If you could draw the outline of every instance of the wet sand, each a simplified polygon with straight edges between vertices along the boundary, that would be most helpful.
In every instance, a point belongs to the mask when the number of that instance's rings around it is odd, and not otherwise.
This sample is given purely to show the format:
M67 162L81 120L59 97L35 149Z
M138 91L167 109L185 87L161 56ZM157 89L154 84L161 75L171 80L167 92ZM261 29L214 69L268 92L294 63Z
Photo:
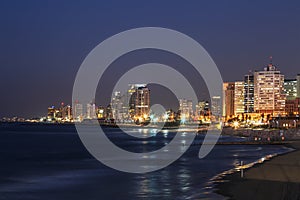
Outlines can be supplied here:
M229 175L224 178L224 182L219 183L217 187L217 193L227 197L230 199L242 200L253 199L257 200L260 199L267 200L265 199L277 200L288 199L293 200L300 199L300 141L294 141L286 145L296 150L283 155L277 156L270 160L266 161L262 164L258 164L251 168L244 171L244 176L242 179L240 172L235 174Z

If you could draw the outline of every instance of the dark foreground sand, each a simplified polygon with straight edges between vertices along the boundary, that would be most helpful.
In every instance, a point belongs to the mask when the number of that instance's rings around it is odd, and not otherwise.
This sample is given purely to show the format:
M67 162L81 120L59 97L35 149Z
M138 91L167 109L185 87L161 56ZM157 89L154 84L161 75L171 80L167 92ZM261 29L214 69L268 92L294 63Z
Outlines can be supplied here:
M271 199L269 200L283 200L287 199L292 200L300 200L300 141L294 141L288 145L297 150L283 155L280 155L270 160L263 163L264 164L259 164L249 169L244 172L244 178L241 178L240 173L236 173L225 177L225 182L218 184L216 192L229 198L227 199L245 200L249 199L254 200L262 199L265 200Z

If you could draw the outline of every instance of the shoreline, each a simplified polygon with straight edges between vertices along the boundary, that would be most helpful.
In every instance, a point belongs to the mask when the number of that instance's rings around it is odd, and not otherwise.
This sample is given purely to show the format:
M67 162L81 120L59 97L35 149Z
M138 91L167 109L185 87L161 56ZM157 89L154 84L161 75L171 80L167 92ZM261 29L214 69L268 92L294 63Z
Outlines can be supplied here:
M257 162L247 168L243 168L245 177L241 178L240 171L236 169L232 169L218 175L220 177L214 177L215 185L215 193L222 196L226 199L237 199L235 200L244 199L270 199L274 200L279 199L300 199L300 140L294 140L282 145L288 148L295 149L288 152L272 156L268 159L262 161L264 162Z

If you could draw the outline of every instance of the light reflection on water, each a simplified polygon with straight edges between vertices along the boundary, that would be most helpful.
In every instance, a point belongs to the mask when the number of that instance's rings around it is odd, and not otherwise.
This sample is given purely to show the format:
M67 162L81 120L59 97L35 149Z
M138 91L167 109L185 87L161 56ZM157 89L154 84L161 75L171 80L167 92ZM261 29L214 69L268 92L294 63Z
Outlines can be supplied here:
M22 127L16 130L13 135L0 129L0 150L3 156L0 157L1 168L0 173L0 200L4 199L15 200L22 196L22 200L33 199L70 199L74 200L99 198L100 199L123 199L127 200L138 199L211 199L222 198L212 192L215 181L220 181L219 177L232 169L237 168L242 160L245 166L257 160L262 161L261 157L288 150L280 146L232 145L217 145L211 153L205 159L198 159L198 152L204 135L197 135L194 143L181 158L171 165L159 171L145 174L128 174L115 171L101 164L90 156L83 147L75 131L70 131L61 127L60 132L69 134L57 134L57 129L51 134L51 127L40 127L40 131L36 131L35 127ZM163 130L147 140L133 140L117 129L107 129L108 133L118 144L126 146L129 150L149 151L168 144L174 135L174 130ZM184 151L187 147L183 145L185 140L193 132L181 131L178 151ZM220 141L235 141L240 139L223 136ZM154 134L152 129L141 130L141 134ZM165 156L170 156L167 147Z

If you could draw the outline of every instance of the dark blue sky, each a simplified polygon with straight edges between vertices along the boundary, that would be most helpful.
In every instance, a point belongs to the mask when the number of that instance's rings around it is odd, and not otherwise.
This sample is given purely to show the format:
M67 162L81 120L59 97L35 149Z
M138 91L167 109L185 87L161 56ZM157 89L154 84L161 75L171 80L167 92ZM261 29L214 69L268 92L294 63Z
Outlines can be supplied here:
M67 1L13 1L0 1L0 23L1 27L0 42L0 81L1 85L0 112L0 117L17 115L27 117L44 115L48 106L63 101L67 103L71 103L73 81L81 63L87 54L99 43L110 36L125 30L138 27L153 26L164 27L174 29L189 35L203 45L215 61L220 70L225 81L238 80L251 69L261 69L268 61L268 56L273 55L273 61L288 78L293 78L299 72L300 60L300 1L294 1L189 1Z

